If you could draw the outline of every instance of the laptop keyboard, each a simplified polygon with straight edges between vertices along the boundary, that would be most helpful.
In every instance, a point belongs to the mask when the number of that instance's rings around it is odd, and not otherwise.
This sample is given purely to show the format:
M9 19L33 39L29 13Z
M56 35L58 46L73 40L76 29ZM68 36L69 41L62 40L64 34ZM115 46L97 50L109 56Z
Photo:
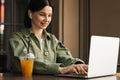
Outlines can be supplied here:
M72 77L81 78L86 78L84 77L88 75L86 74L79 74L73 73L70 73L66 74L57 74L56 76L68 77Z
M81 76L79 75L83 76L87 76L87 74L80 74L72 73L68 73L72 75L76 75Z

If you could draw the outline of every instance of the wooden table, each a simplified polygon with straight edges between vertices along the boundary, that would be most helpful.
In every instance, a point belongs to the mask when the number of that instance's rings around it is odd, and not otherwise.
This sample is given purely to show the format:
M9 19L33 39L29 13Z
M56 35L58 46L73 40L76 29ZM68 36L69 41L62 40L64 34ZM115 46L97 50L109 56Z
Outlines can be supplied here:
M29 77L23 77L22 75L10 73L4 73L3 76L0 76L0 80L120 80L120 77L118 76L110 76L98 78L86 79L70 78L64 77L58 77L51 75L32 75L34 76L27 78Z

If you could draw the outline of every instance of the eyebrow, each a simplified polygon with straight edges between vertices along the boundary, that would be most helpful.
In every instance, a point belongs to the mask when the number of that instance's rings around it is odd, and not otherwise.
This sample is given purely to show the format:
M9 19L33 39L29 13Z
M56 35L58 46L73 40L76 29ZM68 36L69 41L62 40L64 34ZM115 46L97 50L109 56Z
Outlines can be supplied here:
M44 12L40 12L38 13L47 14ZM54 13L49 13L51 15Z

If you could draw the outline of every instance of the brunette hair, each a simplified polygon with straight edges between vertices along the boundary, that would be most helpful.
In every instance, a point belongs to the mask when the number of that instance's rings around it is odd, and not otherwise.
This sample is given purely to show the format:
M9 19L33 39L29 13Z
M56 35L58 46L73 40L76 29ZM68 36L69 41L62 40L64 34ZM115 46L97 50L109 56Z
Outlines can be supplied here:
M46 6L51 6L53 9L53 7L50 0L30 0L29 4L28 5L27 9L25 13L24 20L24 24L26 28L31 28L31 20L28 15L28 10L31 10L31 12L35 12L41 10Z

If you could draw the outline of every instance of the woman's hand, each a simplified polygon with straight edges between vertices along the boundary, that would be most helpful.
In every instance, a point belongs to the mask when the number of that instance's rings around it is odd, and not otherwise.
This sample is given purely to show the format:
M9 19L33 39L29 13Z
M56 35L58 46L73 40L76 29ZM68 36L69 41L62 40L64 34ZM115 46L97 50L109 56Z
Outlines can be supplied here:
M69 73L73 72L77 74L87 74L88 66L89 65L83 64L75 64L65 67L59 67L59 72L62 74Z

